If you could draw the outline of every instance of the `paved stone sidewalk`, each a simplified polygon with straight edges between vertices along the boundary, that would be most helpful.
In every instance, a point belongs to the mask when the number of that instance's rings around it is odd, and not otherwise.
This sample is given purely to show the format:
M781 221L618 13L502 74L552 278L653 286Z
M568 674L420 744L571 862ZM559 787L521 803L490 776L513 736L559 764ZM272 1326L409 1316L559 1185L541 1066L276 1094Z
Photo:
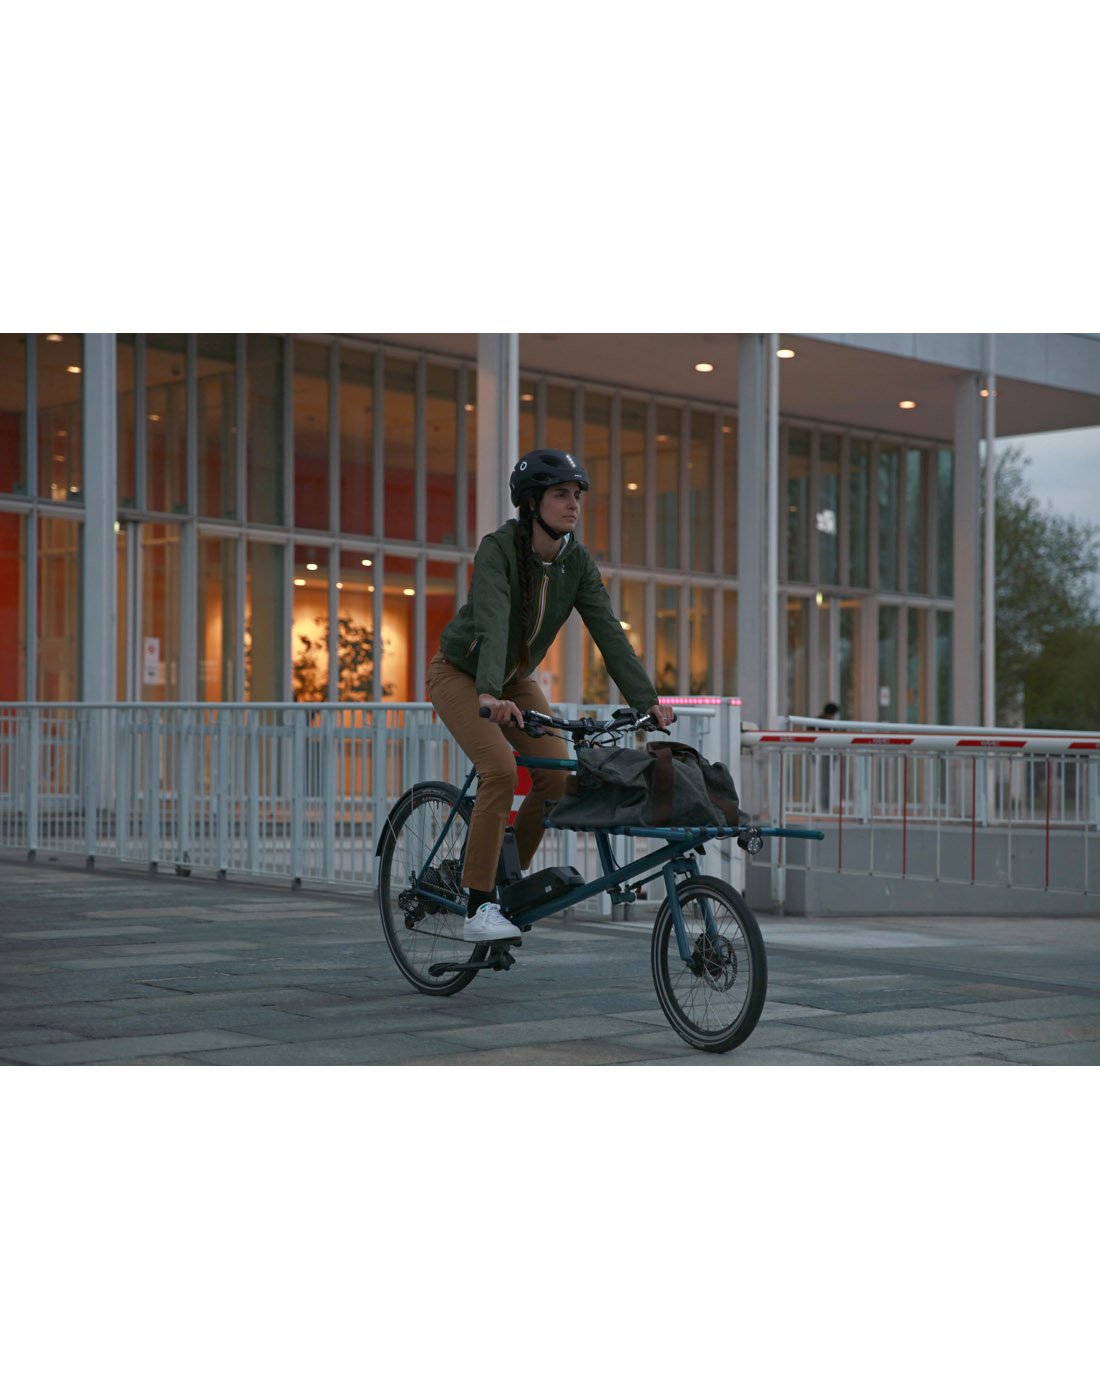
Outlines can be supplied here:
M658 1007L648 968L649 922L549 923L528 934L511 972L483 974L454 998L422 997L400 977L385 945L374 897L129 871L87 872L78 866L0 858L0 1064L465 1065L703 1065L714 1069L751 1065L1100 1065L1100 919L761 919L769 954L769 994L761 1021L748 1042L724 1057L694 1052L676 1036Z

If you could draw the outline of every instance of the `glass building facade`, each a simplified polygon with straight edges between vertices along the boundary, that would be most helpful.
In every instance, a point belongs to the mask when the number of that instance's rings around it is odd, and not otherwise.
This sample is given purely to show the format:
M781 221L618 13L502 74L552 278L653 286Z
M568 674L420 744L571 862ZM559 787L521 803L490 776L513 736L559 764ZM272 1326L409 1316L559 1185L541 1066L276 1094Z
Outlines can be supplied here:
M119 335L116 339L117 698L121 700L419 700L441 631L465 597L477 538L477 363L341 336ZM786 713L813 713L834 699L846 718L951 722L952 449L943 442L878 437L842 425L781 419L780 561ZM548 446L579 452L593 480L580 527L632 642L663 694L737 694L738 406L677 400L625 386L528 374L520 363L519 447ZM84 337L0 335L0 700L81 698L81 561L86 527ZM551 700L604 702L618 697L578 619L572 619L545 660L540 678Z

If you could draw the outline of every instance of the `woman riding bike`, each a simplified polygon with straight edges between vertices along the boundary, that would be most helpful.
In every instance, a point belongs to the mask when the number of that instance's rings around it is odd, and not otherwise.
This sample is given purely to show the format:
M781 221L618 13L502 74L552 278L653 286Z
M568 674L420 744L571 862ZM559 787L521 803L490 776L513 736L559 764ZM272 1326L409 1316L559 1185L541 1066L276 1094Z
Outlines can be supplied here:
M608 672L632 708L651 713L663 728L673 720L672 706L658 702L656 690L615 616L595 562L575 537L583 493L590 489L587 474L571 454L542 448L525 455L510 472L510 497L519 514L480 541L468 599L442 634L441 645L428 670L428 691L439 717L477 769L478 787L471 818L461 883L469 892L463 938L478 943L520 936L520 930L502 915L495 891L498 863L516 785L515 749L526 755L567 758L567 744L557 736L532 737L524 733L522 709L548 711L548 702L532 676L573 609L578 612L602 656ZM545 804L563 795L565 771L538 768L514 823L520 864L526 870L542 839ZM503 724L514 726L505 738Z

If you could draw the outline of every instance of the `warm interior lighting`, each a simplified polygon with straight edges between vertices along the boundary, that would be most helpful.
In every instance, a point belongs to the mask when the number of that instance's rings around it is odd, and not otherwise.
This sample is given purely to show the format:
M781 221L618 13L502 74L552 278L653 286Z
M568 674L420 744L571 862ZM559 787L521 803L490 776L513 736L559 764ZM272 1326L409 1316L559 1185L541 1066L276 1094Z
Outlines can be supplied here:
M79 374L82 372L80 366L70 365L66 367L68 372L74 374Z
M405 596L410 597L415 596L415 588L407 587L402 590L404 595Z
M150 422L160 422L160 414L149 414L148 418Z
M520 395L521 402L534 402L534 394L530 393L524 393Z
M361 561L361 565L364 567L372 567L372 560L364 557Z
M917 402L907 399L905 400L899 401L898 407L907 410L915 409L917 406Z
M337 590L342 590L344 586L342 582L338 581L335 586Z
M985 398L989 398L989 389L984 388L979 391L981 397ZM998 397L1000 392L995 390L993 393L993 397Z
M373 593L375 590L375 586L369 584L367 589L368 593Z
M46 340L50 342L59 342L63 341L63 336L60 334L54 333L46 335Z
M309 571L317 571L319 567L317 563L313 562L308 562L305 568Z
M474 405L471 403L467 403L465 406L465 411L470 413L474 412Z
M629 482L626 489L629 491L636 491L640 488L636 482Z
M694 368L696 372L705 373L713 372L714 368L713 364L706 362L695 363Z
M294 586L299 587L304 587L306 584L306 580L303 578L294 578Z
M795 353L792 349L786 348L779 348L776 353L778 358L785 359L790 359L795 357Z
M817 592L816 597L816 602L819 607L824 606L824 596L821 592Z

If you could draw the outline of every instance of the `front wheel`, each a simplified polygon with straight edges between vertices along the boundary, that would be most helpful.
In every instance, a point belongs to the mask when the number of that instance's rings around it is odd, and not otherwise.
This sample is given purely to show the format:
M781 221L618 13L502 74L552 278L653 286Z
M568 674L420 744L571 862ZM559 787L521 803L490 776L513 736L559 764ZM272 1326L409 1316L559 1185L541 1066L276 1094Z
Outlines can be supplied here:
M691 876L676 887L687 937L690 962L683 961L675 930L672 907L667 897L658 911L652 935L651 964L658 1000L673 1029L693 1048L714 1053L727 1052L744 1041L754 1030L764 1005L767 983L766 952L758 923L740 895L726 882L707 876Z
M466 897L460 884L471 805L450 783L422 783L403 794L388 817L379 849L378 897L385 937L400 972L420 991L429 995L450 995L462 989L478 974L476 969L457 968L433 975L431 967L443 963L455 964L473 960L481 947L461 940L464 915L434 901L428 892L434 891L451 904L464 904ZM446 827L442 843L436 848Z

